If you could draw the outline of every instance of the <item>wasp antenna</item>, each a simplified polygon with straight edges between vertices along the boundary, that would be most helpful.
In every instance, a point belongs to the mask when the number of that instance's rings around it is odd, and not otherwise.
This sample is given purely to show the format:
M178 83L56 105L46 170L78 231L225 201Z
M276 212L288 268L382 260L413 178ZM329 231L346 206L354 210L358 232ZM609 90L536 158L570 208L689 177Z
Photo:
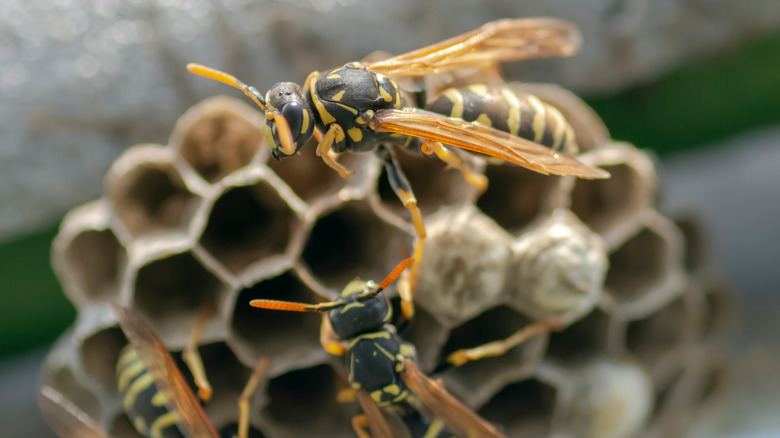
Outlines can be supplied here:
M316 304L309 304L283 301L263 299L256 299L249 302L249 304L254 307L274 310L278 310L302 312L324 312L344 305L344 301L340 300Z
M395 281L400 274L414 262L415 258L407 258L398 264L375 289L363 293L357 296L357 301L363 301L371 298L377 295Z
M230 74L195 63L189 63L186 69L192 73L212 79L226 84L232 86L241 90L263 110L266 110L266 105L265 98L260 94L256 88L247 85Z

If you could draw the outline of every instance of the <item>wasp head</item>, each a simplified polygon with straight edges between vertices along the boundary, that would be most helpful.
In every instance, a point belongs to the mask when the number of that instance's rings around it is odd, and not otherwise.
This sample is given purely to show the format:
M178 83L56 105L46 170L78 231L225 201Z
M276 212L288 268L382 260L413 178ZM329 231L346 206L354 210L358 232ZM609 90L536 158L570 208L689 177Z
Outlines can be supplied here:
M300 87L296 84L289 82L281 82L274 85L266 94L266 119L265 136L273 157L278 160L295 154L306 142L312 136L314 128L314 120L312 111L304 100Z
M373 290L378 286L374 283L355 280L347 285L341 293L341 298L344 302L344 305L334 309L329 312L330 321L335 333L343 339L349 339L361 334L378 330L389 321L392 315L392 310L387 299L384 294L378 294L365 299L365 292Z

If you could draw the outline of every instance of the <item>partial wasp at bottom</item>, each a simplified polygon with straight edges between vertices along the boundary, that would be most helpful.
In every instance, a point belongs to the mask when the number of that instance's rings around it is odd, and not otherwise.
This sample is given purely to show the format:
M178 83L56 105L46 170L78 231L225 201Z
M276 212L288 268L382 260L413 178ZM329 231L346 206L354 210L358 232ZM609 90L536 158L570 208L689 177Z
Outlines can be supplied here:
M347 374L350 385L364 412L353 418L353 427L360 438L384 438L410 436L438 437L452 435L470 437L503 437L499 431L447 391L441 383L430 378L416 366L414 347L399 336L391 323L392 309L385 295L381 294L414 260L410 258L402 262L379 284L369 281L354 280L345 287L337 300L316 304L311 304L259 299L249 302L254 307L265 309L323 313L320 340L324 349L332 355L345 356ZM399 416L402 422L393 422L387 416Z
M249 424L250 398L267 366L268 360L265 356L259 360L238 400L238 423L225 426L217 431L209 420L189 384L179 370L174 359L156 335L135 312L118 305L112 305L112 309L129 343L121 352L117 365L117 377L119 389L123 397L124 409L138 433L149 438L246 438L263 435ZM98 423L57 390L48 385L42 387L39 396L39 406L50 427L62 438L108 438L109 436ZM196 342L201 327L210 312L204 311L196 326L191 343L185 355L185 360L192 371L202 400L207 401L211 391L204 374L199 356L193 356L192 343Z
M575 26L565 21L547 18L502 19L486 24L478 29L408 53L376 62L354 62L323 72L311 72L302 87L292 82L278 82L264 95L231 75L197 64L187 65L191 72L228 84L241 90L266 113L265 137L273 157L279 159L295 155L313 135L319 142L315 153L344 178L353 174L336 160L341 153L375 151L385 166L391 186L411 215L418 241L414 257L420 261L426 230L416 198L394 155L393 145L436 156L462 173L467 181L481 191L487 188L487 179L469 167L458 150L463 149L498 158L545 174L571 175L583 178L609 178L609 172L582 163L566 153L574 151L574 132L559 111L533 96L519 96L504 88L490 88L482 84L464 88L450 88L426 103L425 76L484 70L498 76L498 64L502 62L573 54L579 48L580 38ZM416 264L410 271L408 284L399 290L410 304L417 271ZM411 317L412 307L405 307L405 316Z

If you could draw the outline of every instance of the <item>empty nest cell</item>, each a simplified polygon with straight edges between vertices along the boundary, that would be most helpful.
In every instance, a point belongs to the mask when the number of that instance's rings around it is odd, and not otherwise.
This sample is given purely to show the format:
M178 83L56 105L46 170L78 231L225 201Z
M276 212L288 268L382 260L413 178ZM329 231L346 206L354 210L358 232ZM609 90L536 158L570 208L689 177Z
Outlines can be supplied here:
M113 175L108 184L107 193L117 217L134 236L147 235L162 231L177 230L182 231L186 229L201 198L189 191L172 164L160 162L142 162L123 173Z
M561 178L557 176L545 175L516 166L508 165L489 165L485 171L489 181L488 189L477 201L477 206L485 213L505 229L514 232L524 228L542 214L551 210L556 204L560 205L562 197L560 186Z
M606 351L608 347L611 321L611 317L599 309L595 309L586 316L570 325L560 332L554 332L550 334L546 357L562 365L581 363L586 360Z
M478 412L488 421L494 424L501 425L504 433L508 436L518 438L542 437L549 436L553 426L553 413L556 405L557 389L549 384L534 378L524 380L508 384L491 398Z
M288 369L292 366L303 363L311 363L312 357L317 357L322 351L319 341L321 316L317 314L258 309L250 306L249 302L254 299L267 299L308 303L319 302L318 296L307 287L292 271L286 271L280 275L266 279L240 291L236 300L230 323L233 339L231 343L234 348L245 350L247 354L239 354L241 358L266 355L272 358L270 366L272 370Z
M80 295L72 298L78 303L98 302L116 298L119 287L119 278L127 259L125 249L110 229L86 229L77 234L66 246L62 260L72 282L72 287L66 288L73 294Z
M534 322L506 306L498 306L452 329L448 339L441 351L439 363L443 371L435 376L443 378L445 386L471 406L481 405L509 379L516 379L523 374L529 374L533 366L541 359L547 344L547 334L542 334L534 336L500 356L488 357L472 361L458 367L447 366L446 358L457 350L477 347L490 342L503 340Z
M320 364L313 367L293 370L270 380L266 392L269 403L263 411L263 422L269 429L275 432L274 436L284 436L295 437L299 436L316 437L353 436L350 420L351 414L356 413L354 406L337 403L337 393L341 388L341 379L329 364Z
M96 332L85 338L79 347L85 371L103 385L104 389L110 392L116 392L117 388L116 369L117 363L121 349L127 344L127 340L119 327L109 327Z
M395 148L395 154L403 172L407 176L411 188L417 199L419 207L424 214L431 213L441 206L454 204L467 201L475 191L465 180L459 171L452 169L448 169L446 164L435 156L427 156L410 152L401 148ZM392 189L388 180L386 169L383 167L377 183L377 192L384 205L395 212L405 210L402 203Z
M384 222L371 211L365 202L355 201L342 204L335 210L329 212L318 218L311 231L303 251L302 258L311 273L322 283L339 291L350 281L357 277L367 280L381 281L396 264L403 258L403 254L411 254L413 250L410 240L404 233ZM387 255L394 255L386 264Z
M163 338L188 339L197 318L206 306L216 306L220 294L226 293L226 286L197 260L190 251L169 255L163 258L151 261L139 268L133 286L133 304L157 333Z
M65 396L72 403L93 419L99 422L104 413L104 407L97 396L81 382L76 377L71 369L67 367L61 367L51 374L44 377L44 384L50 386Z
M260 147L264 144L262 116L252 108L235 99L224 97L216 97L205 101L189 110L180 121L171 137L171 145L184 160L207 182L213 183L250 163Z
M210 211L207 224L200 240L200 244L230 271L237 273L254 262L266 257L283 253L287 246L292 232L297 223L297 217L272 186L264 181L253 185L230 187L218 197Z

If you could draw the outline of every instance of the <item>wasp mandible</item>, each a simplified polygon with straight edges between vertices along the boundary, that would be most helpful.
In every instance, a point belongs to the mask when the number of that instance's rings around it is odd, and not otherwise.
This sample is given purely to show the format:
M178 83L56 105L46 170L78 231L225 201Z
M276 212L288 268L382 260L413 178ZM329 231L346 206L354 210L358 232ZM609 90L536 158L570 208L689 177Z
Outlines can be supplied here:
M496 120L492 127L480 122L491 119L491 91L481 88L471 100L486 107L485 117L474 116L473 123L464 119L463 93L449 91L453 106L444 114L421 109L427 102L407 102L398 80L420 81L427 76L474 70L497 70L498 62L571 55L579 48L580 34L570 22L550 18L502 19L488 23L475 30L433 45L377 62L353 62L325 72L311 72L302 87L292 82L278 82L264 95L231 75L197 64L188 64L189 71L225 83L241 90L266 113L265 137L274 158L279 159L295 155L313 135L318 140L317 155L342 176L347 178L353 174L336 160L341 153L375 151L385 166L391 186L411 215L418 241L413 257L420 261L426 232L416 198L391 149L391 144L416 149L425 154L433 154L451 166L460 170L467 181L483 192L487 186L486 178L470 169L458 153L444 146L451 146L495 157L545 174L572 175L583 178L608 178L609 172L582 163L563 152L543 145L545 136L552 139L547 145L560 145L571 130L557 111L550 110L536 98L523 100L504 93L499 96L507 106L506 120ZM413 310L411 295L417 272L417 264L412 267L408 285L401 288L405 316L410 317Z

